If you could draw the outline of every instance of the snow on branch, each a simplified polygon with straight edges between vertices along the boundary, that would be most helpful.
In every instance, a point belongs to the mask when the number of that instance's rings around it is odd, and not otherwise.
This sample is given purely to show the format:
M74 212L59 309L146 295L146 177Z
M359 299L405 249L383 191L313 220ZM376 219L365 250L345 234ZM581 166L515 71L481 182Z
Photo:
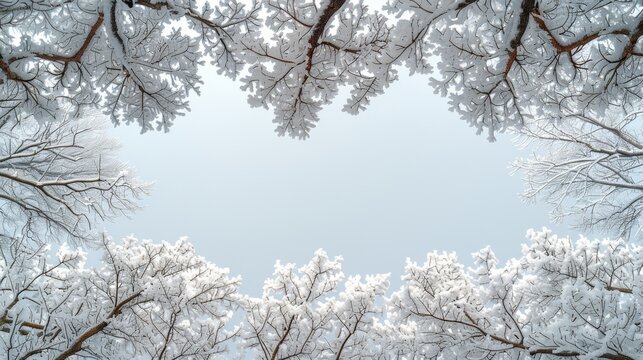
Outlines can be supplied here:
M102 264L95 268L86 267L83 251L62 246L54 258L46 257L49 249L12 238L0 243L0 350L13 360L37 356L64 360L75 356L102 359L148 358L169 359L253 358L260 359L315 359L518 358L637 359L643 348L642 288L643 247L621 240L597 240L560 238L548 231L528 231L529 243L522 246L522 255L501 266L489 247L473 253L473 267L465 268L454 254L430 252L422 262L407 261L402 287L388 296L388 275L343 277L340 257L332 259L320 249L306 265L276 263L273 275L265 281L262 297L248 297L238 292L239 279L197 256L185 238L174 244L160 244L129 238L119 245L106 238L101 242Z
M267 14L264 32L252 32L242 38L244 62L250 64L248 75L243 78L244 89L250 92L250 104L256 106L273 107L279 135L289 134L294 137L306 138L318 119L318 112L336 96L341 85L353 86L352 96L344 110L354 113L363 109L371 97L381 93L385 87L395 76L390 67L379 64L376 59L388 43L389 29L383 16L369 12L366 6L360 2L336 0L305 5L293 0L271 0L264 3Z
M194 248L184 240L171 244L156 244L131 238L118 245L105 238L100 247L103 253L102 266L88 269L85 265L85 254L80 250L61 247L53 263L48 260L48 247L30 248L17 238L2 242L0 249L0 312L0 349L10 359L46 358L59 360L86 357L101 359L147 358L162 359L208 359L224 352L228 343L238 330L227 326L238 299L237 290L239 279L230 277L227 270L216 267L194 253Z
M103 220L130 213L137 208L136 199L147 192L148 186L132 176L130 169L115 158L115 150L119 147L113 140L105 137L107 122L99 115L88 115L80 121L71 117L41 123L32 118L0 122L0 236L23 237L43 243L68 240L83 242L95 239L97 221Z
M514 162L514 168L524 174L525 190L522 195L527 199L542 198L554 206L553 213L554 221L570 216L578 218L579 227L605 233L615 233L624 238L636 239L641 237L643 228L642 218L643 206L643 123L640 111L622 116L616 112L601 117L588 115L571 115L558 121L536 122L521 129L520 145L533 149L533 156Z
M227 1L214 6L207 2L177 1L165 2L105 0L75 1L19 1L2 9L0 15L0 119L18 120L30 116L49 120L61 117L69 108L97 107L110 116L115 124L137 122L143 132L156 128L167 131L175 118L189 110L187 98L192 91L197 91L201 81L196 71L208 58L217 64L222 72L234 77L239 73L241 64L234 52L234 40L242 30L255 26L256 6L247 7L242 3Z
M641 37L643 33L643 9L638 1L613 2L600 0L572 2L520 0L488 1L484 0L462 1L432 0L414 1L398 0L391 3L388 8L391 13L412 19L407 27L396 27L391 36L399 43L406 44L410 38L424 43L433 50L423 56L436 56L440 59L432 85L443 95L450 99L451 108L480 132L488 131L490 140L494 140L496 132L514 128L536 121L546 121L556 117L562 107L579 114L588 113L603 115L613 111L631 112L640 109L642 90ZM414 61L418 52L406 51L398 56ZM419 40L414 39L416 34L422 34Z
M61 114L62 105L77 107L98 106L116 122L138 123L143 132L155 129L168 130L175 118L189 111L188 94L197 92L202 81L198 71L205 61L213 62L221 73L233 78L240 74L251 105L273 109L278 133L306 139L319 119L319 111L334 100L342 86L353 89L343 110L354 114L365 109L373 97L382 93L396 79L399 68L408 68L412 74L433 72L432 87L450 100L451 108L479 132L487 131L491 141L497 132L515 128L557 113L562 106L578 114L588 111L601 116L617 109L627 113L641 109L643 8L638 0L612 1L595 0L570 2L523 0L395 0L380 8L362 0L301 0L221 1L214 5L206 1L97 0L83 1L11 0L0 12L0 118L30 116L49 119Z

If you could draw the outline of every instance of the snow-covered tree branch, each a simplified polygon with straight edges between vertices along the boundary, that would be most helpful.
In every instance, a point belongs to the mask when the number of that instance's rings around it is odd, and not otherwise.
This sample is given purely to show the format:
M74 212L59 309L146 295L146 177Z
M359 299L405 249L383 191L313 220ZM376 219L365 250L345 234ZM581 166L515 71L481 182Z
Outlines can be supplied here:
M406 323L415 338L414 347L404 350L407 354L420 353L422 358L521 358L636 359L643 349L642 326L641 270L643 266L640 246L620 240L591 241L583 238L575 242L556 236L547 231L529 233L531 244L523 246L523 256L500 267L492 251L487 247L474 255L475 267L468 270L458 263L454 254L429 253L424 264L409 262L406 267L405 284L390 300L388 305L392 324Z
M574 112L602 117L616 107L630 112L641 110L643 10L639 1L607 1L599 0L568 2L524 0L396 0L383 7L363 0L264 0L255 2L231 0L217 2L191 1L109 0L4 0L0 9L0 118L32 115L41 118L56 117L64 106L99 106L117 122L137 122L143 131L156 128L167 130L175 118L188 110L187 96L200 85L199 66L209 60L228 76L235 77L247 65L242 81L252 105L273 108L278 133L305 138L318 120L318 111L333 100L342 86L353 87L345 109L353 114L365 108L373 96L381 94L396 77L400 67L407 67L413 73L434 73L433 88L450 99L451 107L480 132L487 129L492 140L495 132L519 126L563 107ZM440 59L434 72L430 62Z
M272 107L275 111L278 134L287 134L304 139L318 120L318 112L335 97L342 85L353 86L351 97L345 107L346 111L354 113L364 108L371 97L381 92L395 76L389 65L380 63L378 59L389 43L389 28L383 16L370 12L362 1L333 0L329 1L314 1L309 4L293 0L270 0L263 3L268 13L264 33L258 32L251 33L242 39L244 59L251 64L247 76L243 77L244 89L250 92L250 103L257 106Z
M427 57L435 55L440 58L433 86L444 96L449 97L452 110L458 112L469 123L480 131L487 129L492 140L496 131L539 120L549 121L547 117L563 108L575 114L594 114L600 118L615 108L631 112L641 109L643 63L641 57L643 53L643 8L638 1L563 1L507 0L499 1L477 0L452 1L446 0L395 0L389 6L389 11L411 18L405 26L396 28L395 38L407 40L406 63L413 69L426 63ZM421 44L423 52L415 50Z
M0 13L0 119L33 116L39 119L57 118L70 107L77 109L87 106L98 106L116 122L138 122L143 132L155 128L167 130L176 116L188 110L187 95L197 90L201 79L197 74L198 66L208 59L215 62L221 71L232 77L239 72L240 60L234 55L235 42L241 29L252 26L257 8L231 0L213 5L209 2L169 1L74 0L70 1L10 0L1 2Z
M265 282L263 297L248 299L244 304L247 313L244 323L243 340L244 348L252 350L257 358L271 360L293 358L338 359L364 357L380 348L369 335L373 332L373 319L382 311L381 304L377 304L388 287L388 279L385 275L368 276L363 280L359 277L351 277L345 283L345 290L339 292L339 283L343 276L339 257L332 260L320 249L309 263L296 270L294 264L283 265L277 262L273 276Z
M66 118L41 123L32 118L25 118L21 120L6 118L0 124L0 235L8 238L25 237L42 242L71 240L87 241L95 237L97 231L93 228L98 220L109 219L117 215L127 214L136 208L136 199L146 191L147 186L132 176L128 167L117 159L115 151L118 147L115 141L105 135L107 123L101 116L90 116L80 119Z
M554 206L553 216L558 220L566 216L580 217L579 225L584 228L606 233L612 232L626 238L640 238L643 227L641 215L643 211L643 120L640 112L622 115L611 113L601 117L577 115L572 119L565 118L558 121L540 122L521 128L523 145L535 147L533 156L515 163L515 169L524 171L526 188L523 196L527 198L542 197Z
M238 330L227 326L237 301L237 288L239 279L230 277L227 270L216 267L194 253L194 248L184 240L171 244L156 244L131 238L118 245L105 238L100 246L103 253L102 265L98 268L86 268L84 253L64 246L58 251L55 261L48 260L48 246L31 247L25 240L2 238L0 257L0 351L8 359L45 358L58 360L80 357L103 359L150 358L155 359L208 359L224 352L230 339L236 335Z
M637 359L643 350L643 247L620 240L567 240L546 230L528 232L530 243L523 246L522 255L501 266L489 247L473 254L474 266L466 269L453 254L430 252L423 263L407 262L402 287L387 297L388 275L343 278L340 258L331 259L320 249L305 266L276 263L274 273L265 283L262 297L243 296L238 290L239 279L195 255L194 250L184 239L173 245L127 238L120 246L105 238L101 246L103 257L100 267L86 267L83 252L63 246L54 259L47 259L46 247L33 247L18 239L3 239L0 255L0 351L10 359L35 358L63 359L80 356L102 359L200 359L241 357L263 359L422 359L429 358L622 359Z

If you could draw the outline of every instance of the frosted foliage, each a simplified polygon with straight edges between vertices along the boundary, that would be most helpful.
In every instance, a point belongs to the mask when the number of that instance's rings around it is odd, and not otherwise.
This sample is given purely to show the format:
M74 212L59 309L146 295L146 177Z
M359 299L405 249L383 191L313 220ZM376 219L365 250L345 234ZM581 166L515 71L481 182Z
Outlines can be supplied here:
M238 290L239 279L194 254L194 249L184 238L172 245L128 238L118 245L105 238L101 243L102 261L97 268L86 267L84 252L63 245L53 257L47 247L18 239L3 238L0 247L0 354L9 359L60 359L75 358L116 359L207 359L219 358L294 359L489 359L638 359L643 351L643 276L643 247L620 240L568 240L545 230L528 232L530 243L522 247L522 255L500 266L490 247L473 254L473 267L465 268L453 254L430 252L423 263L407 261L402 287L387 297L388 275L343 277L340 258L331 259L321 249L302 267L277 262L273 275L265 281L263 295L257 298L241 295Z
M0 352L9 359L37 358L42 359L90 358L107 359L147 358L160 359L210 359L226 350L227 341L235 334L236 329L226 326L234 309L238 279L229 277L227 270L218 268L195 255L193 247L183 240L173 244L157 244L130 238L119 246L107 239L101 244L104 254L101 268L86 268L83 252L62 246L53 261L47 259L47 247L29 248L22 241L2 239L0 264L1 281L0 301L2 334L0 338Z
M360 111L396 77L390 65L381 63L378 58L389 43L389 29L383 16L368 11L364 2L339 0L321 1L269 0L262 3L266 11L265 26L262 32L252 32L242 38L244 59L250 65L248 75L243 78L243 88L250 92L250 103L255 106L272 107L275 111L278 134L287 134L304 139L318 120L318 112L336 96L340 86L347 85L352 87L351 95L344 109L352 114Z
M393 36L397 39L426 43L439 58L437 77L432 82L437 91L450 99L451 108L480 131L487 129L492 140L495 131L525 124L536 118L558 113L562 109L578 114L588 112L603 115L611 109L624 109L627 113L641 108L643 62L642 64L643 7L639 1L603 1L470 0L458 1L430 0L417 1L396 0L389 3L389 11L412 18L408 27L399 29ZM414 60L419 52L409 52L409 57Z
M0 236L28 238L32 241L45 243L57 240L91 241L96 236L94 228L98 221L129 213L136 208L135 200L146 191L147 185L136 179L127 166L116 159L117 144L105 134L108 123L103 117L88 115L79 120L70 117L41 123L32 118L27 118L17 121L6 118L0 122Z
M249 104L273 109L278 133L305 139L319 119L319 111L336 97L341 86L352 88L344 110L354 114L362 110L396 78L398 69L405 66L413 73L428 73L434 60L438 59L431 84L438 93L448 97L452 108L480 132L486 130L493 141L495 133L563 112L601 116L616 110L627 113L641 110L643 8L639 1L433 0L391 0L383 9L365 1L327 0L198 1L116 0L2 0L0 16L0 118L31 116L45 120L59 116L65 107L98 106L116 122L136 122L144 132L154 128L167 130L177 116L189 111L187 97L200 86L199 65L209 61L221 72L232 78L242 73L242 88L249 92Z
M406 266L405 284L390 300L388 307L390 320L395 324L403 322L416 338L411 346L400 347L409 354L421 354L421 358L459 359L464 358L491 358L510 359L521 358L636 359L643 350L642 305L642 250L640 246L620 240L592 241L582 238L574 243L564 238L559 238L548 231L537 232L529 231L530 245L523 245L522 257L510 261L500 268L492 251L488 248L474 254L475 266L465 271L453 255L432 253L422 265L410 261Z
M239 60L234 54L235 40L242 28L251 27L254 9L232 0L216 2L178 0L166 1L134 0L125 1L115 0L1 0L0 5L0 119L33 116L39 119L57 118L62 113L88 106L98 107L112 118L114 123L137 122L143 132L154 128L167 130L175 118L188 110L187 96L193 91L197 91L201 81L197 72L198 66L206 61L215 62L220 72L233 77L241 70Z
M622 116L616 112L602 116L574 116L573 121L566 120L534 123L524 127L521 131L520 144L536 149L532 157L514 162L515 170L521 170L525 177L525 189L523 196L527 199L543 198L554 206L554 221L572 215L579 219L578 224L581 228L617 234L625 238L638 239L643 235L643 225L641 217L643 210L643 119L640 113L633 113Z
M316 359L361 358L378 350L379 345L373 341L374 316L381 314L381 298L388 286L387 275L368 276L363 280L358 277L351 277L345 283L343 292L337 289L342 277L340 259L330 260L323 251L318 251L309 263L298 269L292 264L276 264L273 277L265 281L263 297L247 299L244 304L246 315L242 330L243 345L256 359L312 358Z

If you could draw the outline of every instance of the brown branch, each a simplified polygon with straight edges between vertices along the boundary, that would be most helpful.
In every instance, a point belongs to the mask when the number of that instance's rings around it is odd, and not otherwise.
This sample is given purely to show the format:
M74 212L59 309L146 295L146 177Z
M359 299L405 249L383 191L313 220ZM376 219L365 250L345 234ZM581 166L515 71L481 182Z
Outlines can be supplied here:
M552 31L548 27L541 15L538 8L535 3L535 0L523 0L517 32L510 44L508 58L505 68L504 74L507 76L513 65L517 57L517 50L526 31L530 16L534 20L538 27L546 33L552 45L558 54L565 53L569 53L601 37L612 35L630 35L628 43L625 47L621 58L618 62L617 69L628 58L634 54L634 49L638 40L643 34L643 19L640 20L636 28L632 34L627 28L617 29L606 33L598 32L588 34L579 39L568 44L564 44L560 42ZM466 0L464 4L469 4Z
M22 327L28 327L33 329L42 330L46 327L45 326L41 324L36 323L27 321L20 323L21 328Z
M324 9L317 22L312 29L312 33L308 41L309 46L306 55L306 63L305 72L301 81L297 95L291 108L293 109L292 113L287 120L287 123L290 128L294 130L292 120L299 105L307 103L302 98L303 90L304 86L310 77L310 74L313 64L314 53L318 46L325 45L339 50L339 47L327 41L319 41L324 32L325 29L333 15L339 11L346 1L347 0L331 0L327 7ZM355 50L347 49L341 49L348 52L352 52Z
M80 48L71 56L58 55L41 53L33 54L39 59L55 62L61 62L66 64L72 62L80 62L82 57L88 48L103 22L104 18L103 13L99 13L96 22L91 27L88 34ZM10 80L19 81L30 81L22 79L12 71L9 66L11 63L27 58L24 56L22 57L11 58L5 62L0 56L0 70L5 73L6 77ZM0 80L0 84L2 84L3 80Z
M641 17L637 26L633 33L630 35L628 43L624 49L620 63L624 62L624 60L631 56L637 43L639 38L643 35L643 17Z
M514 37L510 42L509 55L505 69L504 74L506 78L513 65L516 59L517 55L517 49L521 44L522 38L526 31L529 22L530 14L535 8L536 4L535 0L523 0L521 6L521 12L519 16L519 22L517 32Z
M460 11L472 4L478 1L479 0L466 0L461 3L457 5L455 9L458 11Z
M500 336L495 335L488 332L476 324L454 319L441 318L430 313L424 313L416 311L412 311L413 314L422 317L429 317L442 322L457 324L473 328L478 331L481 335L486 336L505 345L512 346L510 347L528 351L530 355L545 354L562 357L577 357L583 355L583 353L571 351L563 351L557 352L555 348L544 348L531 350L522 342L515 342ZM614 354L610 353L605 353L598 356L600 358L614 360L634 360L632 357L618 353Z
M319 43L321 44L319 45L325 45L330 47L338 51L342 51L354 54L358 54L361 52L357 49L343 48L328 41L323 41Z
M0 70L1 70L5 73L6 77L10 80L17 80L19 79L17 75L13 72L11 70L8 63L3 60L1 56L0 58ZM2 82L4 81L0 80L0 84L4 83Z
M571 351L555 352L555 349L538 349L536 350L530 351L530 355L545 354L562 357L577 357L583 355L580 353ZM635 360L627 355L605 353L598 356L598 358L614 360Z
M229 23L224 26L217 24L210 20L195 12L191 9L186 9L184 16L196 21L204 25L213 29L221 29L227 26L233 25L237 23ZM139 5L147 7L156 10L161 10L165 8L171 13L175 15L180 15L179 11L170 7L167 2L152 2L149 0L137 0L135 5Z
M288 324L287 328L285 332L276 346L271 356L271 360L275 360L277 357L280 347L281 347L292 328L292 325L294 321L296 315L292 315Z
M341 358L342 353L346 345L352 336L356 333L357 329L358 326L361 321L361 320L365 313L361 313L359 317L356 320L351 331L349 331L347 335L344 339L336 355L335 360L340 360Z
M128 297L114 307L105 320L98 324L90 328L80 335L72 344L69 348L55 358L55 360L63 360L68 358L82 350L83 343L90 338L95 335L101 332L104 328L108 326L107 319L113 318L121 313L123 307L132 301L136 298L141 295L141 292L138 292Z
M88 48L91 42L95 36L98 31L104 20L104 16L102 13L98 13L98 17L95 23L92 25L88 34L80 48L78 49L74 55L70 56L55 55L39 53L35 55L44 60L67 63L72 62L80 62L82 57ZM14 60L9 62L14 61L18 59L12 59Z
M167 7L168 5L167 3L159 2L154 2L154 3L148 0L137 0L135 5L140 5L156 10L160 10Z
M43 325L38 323L26 321L22 321L24 322L20 322L18 326L20 328L19 332L24 335L28 334L21 329L23 327L27 327L32 329L41 330L42 330L46 327ZM12 319L5 315L5 316L1 317L0 320L0 326L13 323L13 319Z
M116 17L117 11L117 5L116 1L114 1L110 9L110 25L112 33L118 42L123 56L125 55L126 51L125 43L124 43L123 39L120 34Z
M576 49L585 45L602 36L609 35L626 35L630 32L626 29L619 29L606 33L598 32L586 35L580 39L566 45L561 43L547 26L538 9L536 7L532 13L532 17L541 30L543 30L548 36L552 45L556 50L558 54L565 53L569 53Z
M624 293L631 294L633 293L633 289L621 287L607 286L606 289L611 291L615 291Z
M307 60L306 71L309 73L312 67L313 55L316 48L320 45L319 40L329 22L331 18L344 4L347 0L331 0L328 6L325 8L314 27L311 35L308 42L309 46L307 53Z

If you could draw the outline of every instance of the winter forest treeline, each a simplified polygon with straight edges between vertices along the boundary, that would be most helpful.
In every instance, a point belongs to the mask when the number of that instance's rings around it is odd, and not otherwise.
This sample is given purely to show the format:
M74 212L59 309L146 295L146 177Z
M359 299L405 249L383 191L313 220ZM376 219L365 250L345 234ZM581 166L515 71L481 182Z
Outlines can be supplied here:
M500 267L490 247L473 254L474 266L466 269L453 254L430 252L423 263L407 262L401 288L388 290L388 275L343 276L340 257L331 258L320 249L304 266L276 263L273 275L265 281L262 297L249 297L237 291L241 280L197 255L186 240L161 244L129 238L119 245L106 238L99 245L103 255L101 268L84 267L85 256L81 250L62 247L53 259L47 259L47 247L25 248L28 244L16 242L2 248L2 289L11 289L16 297L3 290L2 344L7 358L75 358L124 359L130 357L152 359L249 357L261 359L404 359L521 358L638 359L641 353L641 274L643 247L620 240L591 241L584 238L574 241L543 231L529 233L530 243L523 246L522 255Z
M641 213L643 209L643 85L643 6L640 1L476 0L392 0L385 3L356 0L222 0L0 0L0 356L9 359L194 359L249 357L272 359L362 358L385 359L555 359L638 359L643 351ZM277 133L303 139L313 134L319 111L337 97L343 87L351 89L343 110L359 114L404 71L428 78L426 96L443 95L464 121L491 140L508 133L534 154L513 164L526 183L522 197L551 203L553 220L569 218L581 229L605 235L613 240L562 239L547 231L530 231L521 256L500 266L489 247L473 254L474 266L466 269L453 254L428 253L425 263L407 263L401 288L389 289L387 275L344 277L340 261L319 250L304 266L277 263L259 299L239 293L240 279L200 257L184 239L172 245L128 238L119 243L94 230L101 221L136 211L139 198L150 193L150 186L117 158L117 142L104 133L108 123L136 124L142 132L170 129L175 119L189 113L189 98L203 86L200 73L208 63L242 86L250 105L273 110ZM96 249L103 254L99 267L86 266L84 248Z

